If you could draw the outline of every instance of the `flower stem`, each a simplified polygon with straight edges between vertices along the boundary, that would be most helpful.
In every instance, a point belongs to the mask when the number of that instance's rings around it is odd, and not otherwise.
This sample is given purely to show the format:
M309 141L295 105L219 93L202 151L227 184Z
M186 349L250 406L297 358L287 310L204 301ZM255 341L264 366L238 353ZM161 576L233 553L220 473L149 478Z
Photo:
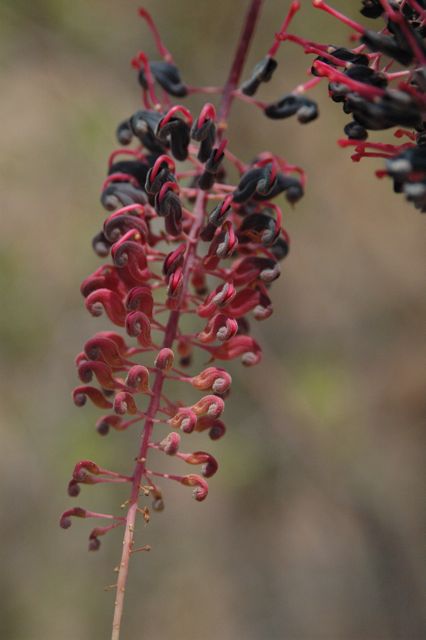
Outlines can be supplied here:
M221 138L226 127L226 122L235 96L234 92L238 85L249 48L260 12L263 0L252 0L250 5L247 11L243 27L228 78L224 87L218 115L219 124L218 133L218 138Z

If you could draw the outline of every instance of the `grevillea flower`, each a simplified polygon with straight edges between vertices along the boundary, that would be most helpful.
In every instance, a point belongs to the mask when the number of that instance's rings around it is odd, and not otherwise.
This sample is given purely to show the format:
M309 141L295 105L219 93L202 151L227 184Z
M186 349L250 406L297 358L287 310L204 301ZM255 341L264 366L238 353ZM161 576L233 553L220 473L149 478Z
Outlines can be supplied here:
M196 93L208 93L212 90L187 86L146 10L139 11L153 32L161 60L151 62L143 51L132 60L142 92L142 106L118 125L116 135L121 146L110 155L107 176L102 186L100 200L107 213L102 226L92 242L95 253L106 262L83 281L81 288L87 310L95 317L105 315L113 326L88 339L75 361L81 383L73 392L74 403L81 408L88 400L105 412L96 423L99 434L105 435L112 430L140 429L140 447L133 470L111 471L88 459L76 463L68 487L69 496L78 497L82 485L129 484L130 494L126 516L93 512L80 507L69 509L62 515L60 525L68 529L73 517L107 519L107 525L93 528L89 536L89 549L99 550L101 537L116 527L124 527L123 555L119 567L113 638L118 638L128 566L133 546L136 516L139 512L148 521L150 507L139 504L151 497L151 508L156 511L164 509L163 488L170 481L192 488L193 497L200 502L208 496L208 480L218 471L218 462L210 452L204 450L206 434L214 442L227 432L222 417L232 378L221 364L239 358L244 366L253 366L261 360L261 347L250 335L250 322L267 319L272 313L271 284L280 276L280 263L289 253L289 237L283 226L283 213L273 200L284 193L289 207L304 195L304 171L270 152L261 152L253 159L238 159L229 149L224 134L228 113L237 91L237 85L261 4L260 0L252 1L227 83L217 93L223 94L218 107L207 101L198 113L172 100ZM169 394L168 381L193 388L193 400L187 405ZM275 65L266 61L251 83L251 93L255 84L268 80ZM206 365L202 370L188 371L194 350L204 353ZM152 468L149 454L152 449L164 454L164 469ZM168 455L182 462L182 474L167 472ZM230 167L235 168L239 177L235 185L228 181Z

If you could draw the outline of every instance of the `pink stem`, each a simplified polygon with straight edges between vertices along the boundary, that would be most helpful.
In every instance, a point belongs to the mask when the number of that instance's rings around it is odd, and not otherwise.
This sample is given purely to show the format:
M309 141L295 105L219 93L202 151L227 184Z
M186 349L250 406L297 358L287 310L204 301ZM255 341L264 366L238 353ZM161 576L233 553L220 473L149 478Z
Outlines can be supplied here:
M218 140L222 137L234 97L233 93L238 85L254 31L261 10L262 0L252 0L249 8L247 12L243 28L228 78L224 87L218 117L219 124L218 133Z

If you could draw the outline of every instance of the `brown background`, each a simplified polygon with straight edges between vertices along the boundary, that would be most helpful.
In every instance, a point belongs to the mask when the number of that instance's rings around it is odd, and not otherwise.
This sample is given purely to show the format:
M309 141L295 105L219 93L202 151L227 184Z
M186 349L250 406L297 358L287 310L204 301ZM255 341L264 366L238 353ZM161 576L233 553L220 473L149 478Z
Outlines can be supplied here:
M273 291L275 314L255 329L266 355L254 370L231 365L235 383L226 411L227 437L208 448L220 459L221 470L211 482L209 500L198 505L183 487L167 487L165 513L156 515L138 539L153 546L152 552L134 557L127 599L123 639L166 640L420 640L422 633L420 531L425 522L420 480L424 409L424 246L422 217L373 174L381 161L353 164L335 142L347 118L326 97L326 86L315 89L322 113L319 120L303 128L294 120L273 123L246 104L235 105L229 131L231 146L247 161L260 150L271 149L308 169L308 194L294 211L284 205L285 221L292 238L292 252ZM136 50L155 51L145 25L135 18L137 4L129 0L0 0L1 232L0 236L1 442L1 523L0 636L8 640L96 640L108 637L114 597L102 588L113 581L121 545L120 533L109 535L98 554L86 553L89 524L79 520L67 533L58 528L58 514L72 502L64 490L74 462L81 458L93 458L103 465L129 471L137 444L136 432L100 439L93 427L98 411L89 407L77 411L69 397L76 380L73 358L90 334L108 326L86 315L78 289L80 281L99 264L89 245L104 215L97 201L116 124L139 106L139 94L129 60ZM246 2L150 1L144 5L153 11L164 38L190 84L217 84L224 80ZM279 72L260 97L274 100L304 78L309 59L291 43L281 48ZM293 28L303 36L345 44L347 30L306 4ZM289 3L267 0L247 69L263 55ZM126 494L107 487L84 489L78 503L97 509L116 509ZM334 2L356 18L358 2ZM193 448L209 446L201 435Z

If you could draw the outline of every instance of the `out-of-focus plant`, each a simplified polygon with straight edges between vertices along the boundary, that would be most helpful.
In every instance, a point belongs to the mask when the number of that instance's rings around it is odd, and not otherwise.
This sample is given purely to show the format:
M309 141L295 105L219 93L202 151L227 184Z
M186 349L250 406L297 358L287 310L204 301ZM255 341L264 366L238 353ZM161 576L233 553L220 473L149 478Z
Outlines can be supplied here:
M143 8L139 12L153 34L160 60L152 60L142 51L132 60L142 92L143 108L124 120L116 130L121 147L110 154L108 175L102 187L101 202L108 213L101 230L92 241L97 256L111 259L85 280L81 287L87 309L96 317L104 311L117 329L99 332L87 342L76 360L81 385L74 390L74 402L81 407L87 399L108 412L98 420L97 431L104 436L111 430L140 429L140 444L135 463L127 473L109 470L88 459L76 463L68 489L70 496L79 496L81 484L116 483L130 486L124 514L104 514L76 507L64 511L59 524L68 529L73 517L103 520L89 535L89 549L98 550L101 536L120 526L124 530L122 555L118 568L112 638L119 639L129 561L135 550L135 529L138 514L147 522L152 508L155 512L164 509L161 485L170 480L192 488L196 501L207 498L208 480L219 468L213 455L203 450L184 452L189 434L206 432L213 441L222 437L227 429L221 418L232 381L228 372L214 363L239 358L246 367L260 362L261 346L250 336L248 314L260 321L271 316L270 286L280 274L279 262L289 253L289 237L282 225L282 212L273 199L283 193L291 206L302 197L305 185L304 170L265 150L250 161L239 159L230 150L224 134L234 97L249 102L275 120L294 115L304 124L318 117L317 103L305 95L325 77L329 80L329 96L353 116L341 146L355 146L354 160L370 156L386 157L386 168L378 174L392 176L395 187L423 211L426 206L426 154L424 150L425 65L423 1L363 0L361 12L369 18L384 18L385 24L379 32L370 31L319 0L312 3L352 28L353 49L311 42L289 32L289 26L301 3L294 1L268 52L240 87L241 75L263 0L250 1L228 78L223 87L193 87L184 82L150 15ZM294 41L316 57L310 70L312 78L270 105L253 98L261 84L270 80L277 66L275 56L284 41ZM152 468L148 453L153 449L200 468L200 472L177 474ZM168 393L169 382L187 384L203 394L188 407ZM367 142L368 131L395 128L395 136L410 140L402 145ZM217 105L207 101L196 115L180 102L194 94L219 96ZM205 370L188 373L194 349L205 353L210 360ZM204 323L194 332L194 322L181 322L189 316ZM234 185L228 176L230 167L240 176Z

